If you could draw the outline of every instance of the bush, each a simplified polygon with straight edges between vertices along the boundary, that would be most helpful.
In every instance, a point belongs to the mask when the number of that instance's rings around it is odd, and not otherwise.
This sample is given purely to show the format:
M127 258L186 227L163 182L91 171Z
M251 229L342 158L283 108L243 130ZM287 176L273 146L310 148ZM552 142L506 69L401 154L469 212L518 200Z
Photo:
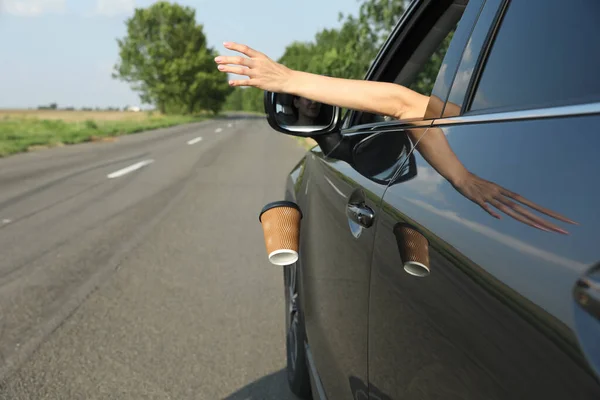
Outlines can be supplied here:
M85 127L89 129L97 130L99 128L96 122L92 120L86 120L85 123Z

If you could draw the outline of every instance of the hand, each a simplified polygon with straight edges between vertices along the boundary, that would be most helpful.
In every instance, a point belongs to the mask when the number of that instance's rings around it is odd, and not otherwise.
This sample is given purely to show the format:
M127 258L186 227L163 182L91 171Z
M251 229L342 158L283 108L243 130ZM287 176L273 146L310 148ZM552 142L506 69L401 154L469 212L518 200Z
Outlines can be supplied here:
M539 212L561 221L572 224L577 223L548 209L541 207L517 194L506 189L492 182L483 179L469 172L466 177L459 182L453 185L462 195L480 206L487 212L494 217L499 219L502 217L491 209L490 205L519 221L533 227L549 232L556 232L564 234L569 233L548 221L539 217L513 200L515 200Z
M219 56L215 58L219 70L223 72L246 76L250 78L246 80L229 80L230 86L250 86L277 93L285 93L292 77L294 71L272 60L265 55L245 45L225 42L224 46L228 49L236 51L246 56Z

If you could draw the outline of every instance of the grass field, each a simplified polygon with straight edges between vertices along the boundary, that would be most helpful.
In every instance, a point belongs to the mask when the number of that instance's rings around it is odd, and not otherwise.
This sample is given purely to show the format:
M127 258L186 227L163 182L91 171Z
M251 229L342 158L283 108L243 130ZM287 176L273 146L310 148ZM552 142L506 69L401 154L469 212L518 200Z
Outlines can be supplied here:
M207 116L176 116L145 112L91 111L21 110L0 110L0 157L41 147L50 147L92 141L100 141L106 138L130 134L147 130L162 128L199 121Z

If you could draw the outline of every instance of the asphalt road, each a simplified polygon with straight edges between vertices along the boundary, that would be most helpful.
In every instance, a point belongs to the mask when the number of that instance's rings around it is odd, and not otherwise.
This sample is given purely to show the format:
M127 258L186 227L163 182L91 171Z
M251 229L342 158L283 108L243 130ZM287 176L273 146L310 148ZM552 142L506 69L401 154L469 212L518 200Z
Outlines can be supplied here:
M285 378L284 306L281 269L268 264L257 214L264 203L283 198L285 178L304 152L295 140L272 131L263 118L233 117L124 137L113 143L93 143L29 153L0 160L0 392L0 399L278 399L292 399Z

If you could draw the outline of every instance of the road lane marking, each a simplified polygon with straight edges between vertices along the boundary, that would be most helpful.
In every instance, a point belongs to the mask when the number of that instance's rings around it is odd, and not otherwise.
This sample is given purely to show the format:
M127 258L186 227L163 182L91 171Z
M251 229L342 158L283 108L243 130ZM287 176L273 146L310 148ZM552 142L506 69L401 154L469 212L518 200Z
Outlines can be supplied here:
M215 133L219 133L222 132L222 128L217 128L215 131Z
M189 145L193 145L203 140L203 138L202 137L198 137L188 141L187 144Z
M129 166L120 170L119 170L107 175L109 179L120 177L127 174L142 168L154 162L154 160L145 160Z
M228 125L228 128L231 128L232 126L232 125L230 122Z
M12 220L8 219L3 219L2 222L4 224L8 224L12 222Z
M329 178L325 177L324 177L325 179L336 192L341 196L345 198L347 197L340 189L335 186L335 185Z

